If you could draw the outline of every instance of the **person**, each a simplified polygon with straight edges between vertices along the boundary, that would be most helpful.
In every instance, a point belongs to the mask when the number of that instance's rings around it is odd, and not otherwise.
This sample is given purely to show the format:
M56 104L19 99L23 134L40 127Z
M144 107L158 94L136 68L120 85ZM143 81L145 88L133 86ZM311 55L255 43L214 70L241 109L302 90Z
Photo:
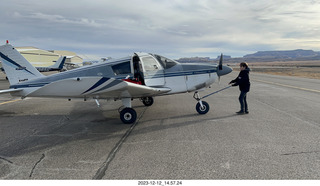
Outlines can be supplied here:
M250 90L250 81L249 76L250 68L249 68L247 63L243 62L241 63L240 64L240 72L237 78L231 81L229 84L232 84L232 86L239 86L240 92L239 100L240 104L240 111L236 112L238 114L249 114L247 100L247 94Z

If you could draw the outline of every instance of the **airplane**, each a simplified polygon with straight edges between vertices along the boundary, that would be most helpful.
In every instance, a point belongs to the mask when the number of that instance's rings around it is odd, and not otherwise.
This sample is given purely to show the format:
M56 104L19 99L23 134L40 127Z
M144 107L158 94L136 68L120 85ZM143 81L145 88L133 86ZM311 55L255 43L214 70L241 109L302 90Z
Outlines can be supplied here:
M24 98L27 97L42 97L65 98L69 100L72 98L81 98L85 100L93 98L99 107L99 99L114 100L121 100L123 105L119 110L121 121L125 124L131 124L136 122L137 114L133 108L131 103L133 99L140 99L145 106L151 106L154 102L153 97L191 92L195 92L194 98L199 102L196 105L196 109L199 114L206 114L209 110L209 104L201 99L198 92L210 86L221 76L231 73L233 69L222 64L222 53L220 59L219 64L206 64L190 63L183 64L162 56L155 54L139 52L135 53L131 56L126 57L109 61L108 63L100 63L82 67L59 73L46 76L37 71L8 41L5 45L0 46L0 58L9 80L10 85L10 89L4 90L0 90L0 93L9 93L13 96Z
M56 63L52 65L47 67L35 67L39 72L43 72L56 71L60 71L62 70L66 60L66 56L62 56L55 62ZM5 74L5 72L2 66L1 67L1 62L0 64L0 70L4 72Z
M62 71L64 65L66 60L66 56L62 56L55 62L56 63L52 65L47 67L35 67L39 72L43 72L56 71Z

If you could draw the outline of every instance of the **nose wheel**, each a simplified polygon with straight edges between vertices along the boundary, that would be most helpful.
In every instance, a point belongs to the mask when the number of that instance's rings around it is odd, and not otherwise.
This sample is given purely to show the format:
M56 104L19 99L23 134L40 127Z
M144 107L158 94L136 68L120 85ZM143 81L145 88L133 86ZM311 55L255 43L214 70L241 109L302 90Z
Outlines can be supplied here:
M208 103L204 101L200 101L196 104L196 109L199 114L206 114L209 110L210 108ZM200 103L202 102L202 104Z
M196 105L196 109L199 114L206 114L209 110L210 108L208 103L204 101L202 101L198 92L195 92L193 98L194 96L194 100L195 99L199 102Z

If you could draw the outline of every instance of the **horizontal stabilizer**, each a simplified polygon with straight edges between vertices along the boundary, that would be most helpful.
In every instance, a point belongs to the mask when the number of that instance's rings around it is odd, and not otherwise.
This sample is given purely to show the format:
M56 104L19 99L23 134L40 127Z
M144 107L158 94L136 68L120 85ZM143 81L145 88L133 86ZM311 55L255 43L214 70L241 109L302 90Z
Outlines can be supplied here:
M22 91L22 89L8 89L4 90L0 90L0 94L10 93Z

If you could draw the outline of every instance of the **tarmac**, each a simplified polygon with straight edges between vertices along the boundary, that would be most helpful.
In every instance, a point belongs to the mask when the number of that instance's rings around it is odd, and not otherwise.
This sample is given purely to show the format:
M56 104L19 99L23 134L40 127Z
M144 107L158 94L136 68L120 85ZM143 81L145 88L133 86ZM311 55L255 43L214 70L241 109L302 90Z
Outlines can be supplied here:
M251 73L251 90L248 94L249 114L238 116L235 112L239 111L239 87L233 87L213 95L205 99L210 105L210 111L205 115L199 115L195 110L196 101L192 98L193 93L180 94L168 96L155 97L155 103L150 107L146 107L138 100L133 100L133 106L139 116L137 122L132 125L122 124L118 112L121 102L107 101L100 100L101 106L98 108L94 100L79 100L32 98L21 99L12 97L8 94L0 94L0 179L5 180L52 180L62 179L81 180L101 179L108 180L185 180L240 180L261 180L270 179L275 180L320 179L320 80ZM200 93L202 96L226 87L229 82L237 76L238 72L234 72L221 78L220 84L214 83L210 89ZM0 89L7 89L9 85L1 73L0 78Z

